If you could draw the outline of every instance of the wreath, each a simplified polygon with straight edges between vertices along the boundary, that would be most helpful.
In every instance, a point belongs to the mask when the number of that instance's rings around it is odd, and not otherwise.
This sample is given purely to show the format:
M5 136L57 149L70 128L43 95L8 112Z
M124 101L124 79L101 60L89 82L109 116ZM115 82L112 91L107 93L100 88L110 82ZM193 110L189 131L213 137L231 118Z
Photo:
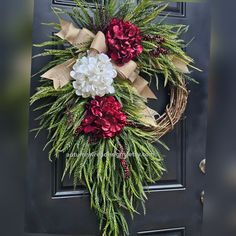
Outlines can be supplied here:
M159 139L172 129L179 120L186 107L188 92L186 86L186 80L193 80L189 75L189 67L196 68L192 66L193 59L186 55L184 49L187 44L179 37L188 30L186 25L164 24L165 17L158 17L167 6L150 0L144 0L135 5L132 1L128 0L121 4L115 0L109 0L101 4L95 2L92 6L83 0L74 0L76 5L70 12L54 7L54 12L58 16L60 23L49 23L57 32L52 36L52 40L33 45L37 47L44 47L44 51L33 57L46 56L52 56L50 62L39 71L41 78L40 86L31 98L31 104L37 102L36 110L41 110L37 132L48 130L48 140L45 147L49 147L49 160L56 158L65 158L65 166L63 178L67 175L72 176L75 188L78 183L85 185L89 191L91 206L97 214L100 221L100 229L103 235L129 235L127 222L124 216L124 211L129 212L132 216L137 213L140 205L145 209L144 203L147 198L147 194L142 186L152 184L159 180L165 170L162 154L154 144L158 143L167 148ZM149 83L152 78L156 79L157 85L159 80L163 80L164 85L170 88L170 101L165 110L164 114L160 115L146 104L149 99L156 99L155 95L149 87ZM62 18L66 15L71 21Z

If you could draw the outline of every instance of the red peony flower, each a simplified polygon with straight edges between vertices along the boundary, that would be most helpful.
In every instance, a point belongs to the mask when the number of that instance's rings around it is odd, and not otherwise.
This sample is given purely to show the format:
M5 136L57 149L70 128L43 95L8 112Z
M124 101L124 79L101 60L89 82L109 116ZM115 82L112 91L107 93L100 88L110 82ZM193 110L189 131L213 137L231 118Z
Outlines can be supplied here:
M108 46L108 55L116 64L121 66L122 65L128 62L139 55L143 50L143 48L141 44L141 40L140 31L137 27L128 21L124 21L120 19L114 18L113 18L107 28L106 33L106 42Z
M91 134L98 138L110 138L115 136L119 134L127 123L127 118L125 114L121 110L121 104L112 96L102 97L96 96L95 99L91 100L87 105L86 117L84 119L80 127L78 127L76 133L83 132L87 134Z

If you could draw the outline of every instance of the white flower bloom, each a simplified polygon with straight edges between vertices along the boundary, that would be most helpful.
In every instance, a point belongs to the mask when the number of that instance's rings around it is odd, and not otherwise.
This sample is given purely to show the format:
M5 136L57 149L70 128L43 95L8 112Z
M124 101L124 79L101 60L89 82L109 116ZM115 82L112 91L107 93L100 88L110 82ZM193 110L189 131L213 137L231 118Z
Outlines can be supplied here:
M106 94L114 93L115 92L114 88L112 84L114 79L117 75L117 73L110 61L109 57L105 54L101 53L94 56L83 57L77 60L73 67L73 69L70 74L73 79L75 79L72 86L76 89L76 94L85 98L88 97L103 96Z

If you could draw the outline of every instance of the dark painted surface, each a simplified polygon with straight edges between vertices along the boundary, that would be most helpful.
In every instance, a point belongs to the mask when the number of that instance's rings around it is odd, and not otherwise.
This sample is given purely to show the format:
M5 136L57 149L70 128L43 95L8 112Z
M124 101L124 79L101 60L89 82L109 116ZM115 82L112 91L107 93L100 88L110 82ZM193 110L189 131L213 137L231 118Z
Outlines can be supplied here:
M191 25L189 31L185 37L188 41L195 35L195 39L186 51L195 59L197 67L204 69L202 73L194 72L193 76L201 83L197 85L190 85L191 92L187 109L185 116L172 132L162 139L172 149L166 153L165 161L168 171L161 181L150 187L152 193L148 194L149 199L146 203L147 213L145 217L141 215L135 217L134 221L128 218L131 235L146 235L177 236L181 235L194 236L200 235L202 219L202 206L200 200L200 194L204 186L204 177L199 170L198 164L205 156L206 119L208 63L209 55L209 22L208 5L201 3L171 3L171 7L167 10L171 13L167 20L172 23L182 23ZM29 146L28 173L26 204L26 219L25 226L27 232L50 233L58 233L84 235L99 235L97 224L97 218L89 206L89 199L85 190L79 187L74 192L70 180L66 180L61 184L60 179L64 161L49 163L47 157L47 151L42 151L46 138L46 133L42 133L35 141L34 134L29 133ZM66 0L43 1L35 0L34 24L33 29L33 42L37 43L46 40L48 35L54 33L49 29L41 25L41 22L56 21L51 9L51 5L69 7L70 1ZM165 91L157 92L158 100L150 104L161 112L168 98ZM33 60L32 71L34 75L50 58ZM30 129L38 125L34 120L37 114L30 111ZM31 82L31 92L33 93L38 83L35 77ZM39 53L39 49L34 49L33 54Z

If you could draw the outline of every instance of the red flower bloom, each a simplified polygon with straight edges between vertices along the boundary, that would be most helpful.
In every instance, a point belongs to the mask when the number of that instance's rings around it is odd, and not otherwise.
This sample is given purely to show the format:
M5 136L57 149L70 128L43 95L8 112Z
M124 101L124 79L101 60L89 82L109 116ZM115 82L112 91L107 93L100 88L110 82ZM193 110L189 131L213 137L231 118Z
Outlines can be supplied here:
M95 99L91 100L87 105L86 116L82 122L81 126L77 128L76 134L83 132L87 134L91 134L98 138L110 138L115 136L119 134L123 129L127 122L126 116L121 110L121 105L113 96L101 97L96 96Z
M141 44L141 40L140 31L137 27L128 21L124 21L120 19L114 18L113 18L107 28L106 33L106 42L108 46L108 55L116 64L121 66L122 65L128 62L139 55L143 50L143 48Z

